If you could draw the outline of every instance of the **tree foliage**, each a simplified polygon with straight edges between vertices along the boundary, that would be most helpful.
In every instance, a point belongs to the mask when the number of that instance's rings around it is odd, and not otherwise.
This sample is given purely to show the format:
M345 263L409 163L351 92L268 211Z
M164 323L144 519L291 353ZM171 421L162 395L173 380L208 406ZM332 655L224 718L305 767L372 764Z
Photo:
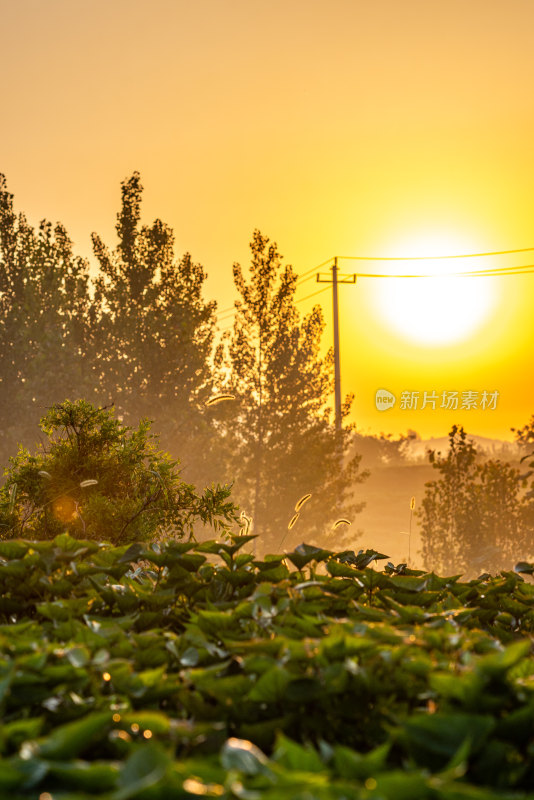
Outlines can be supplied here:
M122 206L117 219L118 244L113 252L108 249L98 235L93 234L93 247L100 266L100 273L95 284L96 311L97 317L93 339L93 352L99 379L100 395L106 402L113 401L126 420L132 422L146 416L156 420L156 428L170 448L186 462L188 475L198 478L201 471L205 471L204 456L210 432L203 414L204 402L211 393L210 358L213 344L215 303L203 301L202 292L206 274L201 266L194 263L187 252L178 262L174 255L174 235L171 228L157 218L151 226L140 224L142 187L139 174L135 173L122 183Z
M296 275L290 265L283 265L277 246L256 230L250 245L252 256L248 278L239 264L234 265L234 279L239 298L236 302L236 315L232 334L226 338L224 355L220 352L221 390L235 396L235 402L219 405L219 429L227 442L228 470L235 482L235 492L240 503L253 517L255 530L264 546L277 547L281 542L295 513L295 504L305 494L312 494L300 513L308 530L324 536L326 526L340 516L352 517L364 504L352 502L350 495L354 487L367 476L358 470L360 459L358 455L345 459L351 433L347 428L336 437L327 402L333 388L332 353L323 359L319 350L324 323L319 305L301 320L295 305ZM344 405L344 416L348 414L352 398L348 397Z
M33 456L22 446L6 474L7 479L0 492L0 536L5 539L19 536L49 540L65 530L75 536L116 543L149 540L157 536L181 537L193 534L195 524L210 525L221 529L235 518L235 507L228 501L229 489L216 486L198 496L193 487L180 479L176 462L156 448L157 440L150 432L150 423L144 419L136 430L120 424L110 409L96 408L86 401L64 402L52 407L39 424L48 441Z
M72 244L63 225L42 221L36 231L23 214L15 215L12 195L8 192L5 177L0 174L0 461L7 462L8 456L16 451L19 443L31 444L42 409L73 395L82 396L87 391L92 379L85 346L89 313L88 266L86 261L74 255Z
M505 462L494 459L482 461L477 457L477 451L462 427L453 426L449 436L449 450L445 456L432 451L429 456L430 463L440 474L440 479L427 483L420 513L422 542L422 556L427 567L445 572L481 572L504 567L521 558L527 558L533 550L526 522L528 505L522 493L522 477L518 469Z
M534 534L534 479L531 478L534 474L534 414L530 420L523 428L517 429L511 428L516 434L516 439L524 453L521 459L521 463L527 465L527 471L520 476L523 484L527 486L527 490L525 493L525 504L524 513L525 525L530 532Z
M327 399L332 390L332 355L320 357L320 342L324 324L319 306L301 320L294 304L296 274L283 264L276 247L256 230L253 238L250 280L236 264L233 277L240 297L234 334L216 354L216 388L231 392L239 399L232 405L208 407L205 402L214 392L213 352L216 303L203 301L204 270L187 255L175 259L173 231L158 218L151 226L141 224L142 185L137 172L122 183L122 200L117 222L118 245L112 250L94 233L93 246L100 270L94 282L89 279L87 262L75 256L64 227L43 222L37 232L13 212L13 199L0 179L0 386L0 454L5 464L20 444L32 449L41 411L65 400L87 398L101 406L113 404L124 423L136 427L141 419L151 418L170 451L179 456L188 479L197 484L236 477L238 496L254 516L256 527L275 546L286 531L297 501L305 494L313 495L299 513L322 536L326 524L341 516L350 518L362 506L348 497L365 475L358 469L359 456L348 456L349 430L335 438ZM344 413L348 414L351 398L346 398Z

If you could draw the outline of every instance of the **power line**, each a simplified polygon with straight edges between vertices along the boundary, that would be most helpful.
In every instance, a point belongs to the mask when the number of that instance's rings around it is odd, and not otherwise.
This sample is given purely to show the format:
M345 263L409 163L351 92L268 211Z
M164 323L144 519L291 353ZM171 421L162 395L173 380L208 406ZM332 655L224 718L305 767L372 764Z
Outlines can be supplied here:
M450 273L420 273L400 274L378 273L354 273L358 278L401 279L432 278L436 279L454 277L496 277L508 275L534 274L534 264L528 264L505 268L499 268L483 270L466 271ZM217 318L216 322L223 322L231 319L235 317L236 309ZM295 303L303 302L327 290L326 286L325 288L312 293L295 301ZM228 330L232 327L231 325L221 330L221 332Z
M221 309L216 312L216 314L217 316L225 314L227 312L235 310L233 305L225 309Z
M343 259L354 261L377 261L388 262L425 261L485 257L534 251L534 247L520 249L496 251L481 253L459 254L450 256L384 257L365 257L361 256L335 257L329 259L301 276L296 285L306 282L308 276L315 271L317 281L322 282L317 271L323 266L333 261L332 272L332 279L333 295L334 350L335 372L335 406L336 430L341 431L341 393L339 343L338 299L337 295L338 273L338 261ZM358 277L371 278L433 278L456 277L492 277L516 274L528 274L534 272L534 263L509 267L495 268L448 273L437 273L403 274L399 275L383 273L353 273L354 283ZM302 298L294 303L303 302L328 290L327 286ZM230 325L221 330L222 334L234 326Z
M313 274L309 274L308 277L306 277L302 279L297 280L296 285L297 286L299 286L311 280L313 280L314 276ZM311 271L315 273L316 270Z
M234 309L221 315L217 317L216 321L224 321L224 319L229 318L235 315L236 311L235 307Z
M530 274L534 272L534 264L527 264L508 267L447 273L418 273L400 274L378 273L366 273L360 272L356 273L357 277L366 278L437 278L452 277L501 276L509 274ZM363 261L386 261L390 262L411 261L423 261L485 257L534 251L534 247L526 248L479 253L461 254L446 256L383 257L369 256L342 256L337 259ZM332 262L334 258L330 258L299 276L295 285L299 286L313 279L313 274L322 267ZM236 310L235 305L216 312L216 322L222 322L235 316ZM324 291L319 290L295 302L302 302Z
M444 273L422 273L402 274L380 273L355 273L357 277L370 278L437 278L460 277L483 277L500 276L516 274L528 274L534 272L534 264L520 265L507 268L497 268L491 269Z
M320 264L311 269L299 276L299 280L314 272L327 264L329 264L333 259L334 258L329 258Z
M342 425L340 352L339 339L338 270L338 263L343 257L335 256L331 267L332 279L324 281L318 271L316 281L332 284L333 310L334 387L335 407L335 422L336 432L340 432ZM471 271L465 271L457 273L430 273L395 275L380 273L353 273L351 281L341 281L345 282L356 282L357 277L382 278L408 278L449 277L453 275L457 277L487 277L500 275L521 274L534 271L534 264L520 266ZM505 251L476 254L467 254L451 256L437 256L430 258L416 257L415 261L451 258L464 258L480 256L502 255ZM357 257L347 257L347 260L398 261L412 260L403 258L367 258ZM525 252L525 250L515 251L516 252Z
M295 304L303 302L311 298L328 290L327 286L321 289L295 301ZM234 326L232 325L227 326L227 327L220 329L220 332L225 332L223 331L229 330Z
M466 258L485 257L534 251L534 247L506 250L487 252L449 255L429 256L384 257L368 256L341 256L337 258L345 260L374 261L404 261L427 260L457 259ZM334 259L329 259L325 264Z
M303 302L315 296L328 290L329 286L327 286L322 289L315 292L307 296L296 301L295 300L296 303Z
M299 286L313 279L313 273L330 262L331 258L300 276L298 278L296 282L296 286ZM236 311L235 306L232 306L225 309L222 309L215 314L217 322L223 321L227 318L234 316ZM301 298L304 300L308 298Z

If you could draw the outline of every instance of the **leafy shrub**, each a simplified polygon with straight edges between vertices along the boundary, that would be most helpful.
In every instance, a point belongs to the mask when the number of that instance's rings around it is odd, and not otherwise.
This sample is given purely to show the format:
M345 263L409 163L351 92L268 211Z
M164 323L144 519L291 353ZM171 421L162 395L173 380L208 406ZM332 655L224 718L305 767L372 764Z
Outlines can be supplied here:
M49 443L40 446L34 456L21 447L17 456L10 459L11 467L6 472L6 481L0 492L0 535L3 539L24 536L36 539L50 539L64 531L86 538L116 542L144 541L166 533L179 538L193 533L195 523L210 524L219 530L236 518L236 508L228 499L230 491L227 487L216 486L199 495L193 487L180 479L176 462L158 449L148 421L143 420L136 430L122 425L110 409L95 407L83 400L66 401L51 408L39 424Z
M128 800L192 800L201 796L241 800L529 800L534 779L534 661L531 642L534 629L534 586L522 576L534 573L534 564L517 564L516 571L465 582L388 563L383 572L368 566L385 557L373 551L336 553L309 545L259 561L246 549L252 537L231 535L220 541L111 546L62 534L51 541L0 540L0 796L15 800L53 795L54 800Z

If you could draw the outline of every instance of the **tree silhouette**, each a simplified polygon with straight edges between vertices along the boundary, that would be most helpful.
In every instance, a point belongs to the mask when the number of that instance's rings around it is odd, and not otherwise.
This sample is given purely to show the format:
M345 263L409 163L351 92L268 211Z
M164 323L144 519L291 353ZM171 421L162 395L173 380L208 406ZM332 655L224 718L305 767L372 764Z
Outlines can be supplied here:
M314 535L324 541L327 534L326 526L340 516L350 517L364 506L350 501L349 494L367 475L358 471L360 456L343 462L350 438L350 430L344 430L337 442L327 402L333 388L333 355L321 358L320 343L324 325L320 306L301 319L295 305L296 275L290 266L284 266L276 245L256 230L250 245L252 256L248 280L239 264L233 267L235 285L239 295L232 335L227 335L218 362L221 371L220 390L235 395L236 401L219 405L218 426L227 444L228 473L235 479L234 490L239 503L253 516L255 532L260 534L262 546L276 549L287 534L289 541L298 537L298 521L289 535L287 528L298 499L309 492L312 496L301 511L307 537ZM351 397L344 403L344 416L349 413Z
M209 360L213 345L215 303L202 300L202 291L206 274L200 265L194 264L189 253L175 261L173 230L157 218L151 226L140 225L142 188L139 173L135 173L122 183L122 204L117 223L118 244L113 252L108 249L97 234L93 234L93 248L102 272L96 280L97 315L92 347L99 375L101 401L113 401L125 420L133 422L145 416L156 421L155 428L171 450L179 454L188 476L196 482L206 477L207 446L211 432L203 414L203 404L211 392L211 376Z
M89 317L88 263L74 255L71 242L63 225L42 221L36 231L22 214L16 215L13 209L13 196L8 192L5 177L0 174L0 458L5 464L9 455L16 452L19 442L29 445L34 443L38 420L44 409L68 396L81 397L88 392L93 379L85 348Z
M445 573L479 573L490 570L510 568L518 561L528 557L532 551L528 529L525 525L527 506L521 491L522 479L518 470L506 462L494 459L482 461L477 457L477 451L462 427L453 426L449 436L449 450L445 456L431 451L429 460L440 475L440 479L428 483L419 516L421 520L422 554L426 568Z

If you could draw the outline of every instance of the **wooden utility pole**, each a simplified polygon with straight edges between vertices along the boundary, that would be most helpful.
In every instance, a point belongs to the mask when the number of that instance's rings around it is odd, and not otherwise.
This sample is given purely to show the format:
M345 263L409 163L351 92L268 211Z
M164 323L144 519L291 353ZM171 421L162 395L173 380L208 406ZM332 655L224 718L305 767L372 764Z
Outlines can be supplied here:
M356 283L356 273L349 276L345 276L340 279L338 275L338 258L336 255L332 269L332 279L324 280L318 272L316 279L318 283L332 283L333 291L333 325L334 347L334 379L335 401L335 427L338 434L341 430L342 423L341 408L341 384L339 330L338 283Z

